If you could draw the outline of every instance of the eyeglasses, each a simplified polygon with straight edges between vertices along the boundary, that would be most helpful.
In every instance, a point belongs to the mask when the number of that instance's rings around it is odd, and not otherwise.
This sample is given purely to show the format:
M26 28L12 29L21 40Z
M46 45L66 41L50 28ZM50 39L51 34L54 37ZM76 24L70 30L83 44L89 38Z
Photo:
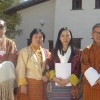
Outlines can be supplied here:
M95 32L92 33L100 35L100 32L93 31Z

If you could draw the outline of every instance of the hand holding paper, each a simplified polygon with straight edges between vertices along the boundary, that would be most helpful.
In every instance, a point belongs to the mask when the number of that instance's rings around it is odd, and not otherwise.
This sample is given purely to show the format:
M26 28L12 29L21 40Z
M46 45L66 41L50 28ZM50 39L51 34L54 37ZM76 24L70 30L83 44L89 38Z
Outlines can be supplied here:
M92 67L91 67L87 69L84 74L86 78L90 84L92 86L96 84L96 82L100 77L100 76L96 70Z
M59 85L61 85L61 81L62 81L60 78L54 77L53 80L54 81Z
M57 78L68 79L71 74L71 63L55 63L55 68L56 76ZM71 83L69 83L65 86L71 86ZM56 83L56 85L57 85L57 84Z
M100 76L99 79L95 82L100 85Z
M68 79L62 79L60 83L60 85L63 87L67 85L65 84L67 84L71 81Z

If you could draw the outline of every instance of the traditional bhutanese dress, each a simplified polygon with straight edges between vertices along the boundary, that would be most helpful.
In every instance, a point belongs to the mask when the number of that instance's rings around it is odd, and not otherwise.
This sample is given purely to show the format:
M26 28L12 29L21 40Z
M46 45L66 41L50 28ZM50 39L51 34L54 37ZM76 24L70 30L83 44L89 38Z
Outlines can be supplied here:
M9 39L4 36L1 38L0 39L0 63L2 63L4 61L10 61L14 63L15 66L17 59L17 54L18 56L16 46L15 42L14 42L10 39Z
M27 47L22 49L19 53L17 65L16 70L17 77L18 87L19 85L18 91L17 100L47 100L46 90L46 86L42 79L43 73L43 72L45 69L46 62L45 62L47 57L48 57L49 52L45 49L43 49L40 47L41 48L37 50L31 45ZM27 85L27 87L28 91L26 95L20 93L20 86L22 86L23 85Z
M90 67L94 67L92 68L96 69L96 70L100 75L100 46L97 46L96 43L91 44L93 45L87 46L88 47L84 49L82 55L82 64L81 62L82 68L82 72L84 75L84 72ZM83 100L100 100L100 85L98 84L95 85L91 87L89 83L86 79L87 78L83 77L83 84L84 82L83 87Z
M54 70L55 68L55 63L71 63L72 67L71 65L71 73L74 74L79 78L80 74L81 67L80 66L80 53L82 53L78 50L75 50L71 51L71 47L70 46L64 56L61 55L59 50L58 49L57 56L55 56L55 52L53 51L55 51L54 49L51 53L51 58L52 59L48 60L48 63L50 70ZM54 82L52 82L51 90L48 95L49 95L49 99L52 100L78 100L78 92L76 86L63 86L65 87L56 86Z
M11 40L7 38L4 36L1 38L0 39L0 100L12 100L14 99L13 95L14 83L15 77L15 73L14 69L15 67L14 65L16 64L17 56L17 51L15 43Z

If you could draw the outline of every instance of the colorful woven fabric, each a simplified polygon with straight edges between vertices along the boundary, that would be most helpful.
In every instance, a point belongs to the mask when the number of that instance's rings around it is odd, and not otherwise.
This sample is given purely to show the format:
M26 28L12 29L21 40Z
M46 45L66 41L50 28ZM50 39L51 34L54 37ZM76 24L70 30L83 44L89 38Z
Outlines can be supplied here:
M20 88L18 88L17 100L47 100L47 97L45 93L46 93L46 89L45 91L46 88L43 86L45 86L43 81L41 80L36 80L28 78L27 80L28 84L28 91L27 95L21 94L20 92Z
M50 100L72 100L71 89L71 87L64 87L56 86L54 82L52 82L52 85L51 92L48 93L49 99Z

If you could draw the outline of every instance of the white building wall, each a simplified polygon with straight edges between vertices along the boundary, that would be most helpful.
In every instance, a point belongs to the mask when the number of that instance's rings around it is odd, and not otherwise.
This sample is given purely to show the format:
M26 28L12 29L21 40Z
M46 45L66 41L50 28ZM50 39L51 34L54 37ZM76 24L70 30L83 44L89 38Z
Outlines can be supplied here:
M54 38L54 44L56 41L58 32L61 27L66 27L66 26L70 28L73 34L73 37L76 38L83 38L81 42L81 47L83 48L92 43L91 34L91 30L94 24L100 22L100 13L99 15L100 9L95 9L95 0L82 0L82 10L72 10L72 0L51 0L46 2L45 2L19 11L18 13L20 13L22 17L22 21L21 25L16 28L19 28L23 30L23 31L21 35L16 37L16 41L18 49L20 49L26 46L27 44L27 39L28 39L30 34L33 29L33 28L37 28L41 27L40 25L40 21L43 20L44 20L44 24L45 23L43 27L43 31L45 32L46 36L46 40L43 46L44 47L49 48L48 40L53 40Z
M91 29L93 25L100 22L100 9L95 9L95 0L82 0L82 10L72 10L72 0L56 0L55 13L55 21L54 30L55 28L54 33L54 42L56 41L58 32L61 27L65 27L66 26L70 28L73 34L73 37L76 38L83 38L82 41L81 45L82 47L83 48L91 43L92 43L91 35L90 32L91 34Z
M21 10L17 13L20 13L22 18L22 21L20 26L17 26L18 29L22 29L23 30L22 34L16 37L16 42L18 50L26 46L27 46L27 39L29 39L30 34L33 29L36 28L42 28L44 33L45 33L46 37L45 44L44 42L43 47L49 48L48 40L52 40L54 37L54 17L55 13L54 15L55 11L55 0L51 0L46 2L30 7L23 10ZM41 20L45 21L44 22L44 24L43 29L40 24Z

